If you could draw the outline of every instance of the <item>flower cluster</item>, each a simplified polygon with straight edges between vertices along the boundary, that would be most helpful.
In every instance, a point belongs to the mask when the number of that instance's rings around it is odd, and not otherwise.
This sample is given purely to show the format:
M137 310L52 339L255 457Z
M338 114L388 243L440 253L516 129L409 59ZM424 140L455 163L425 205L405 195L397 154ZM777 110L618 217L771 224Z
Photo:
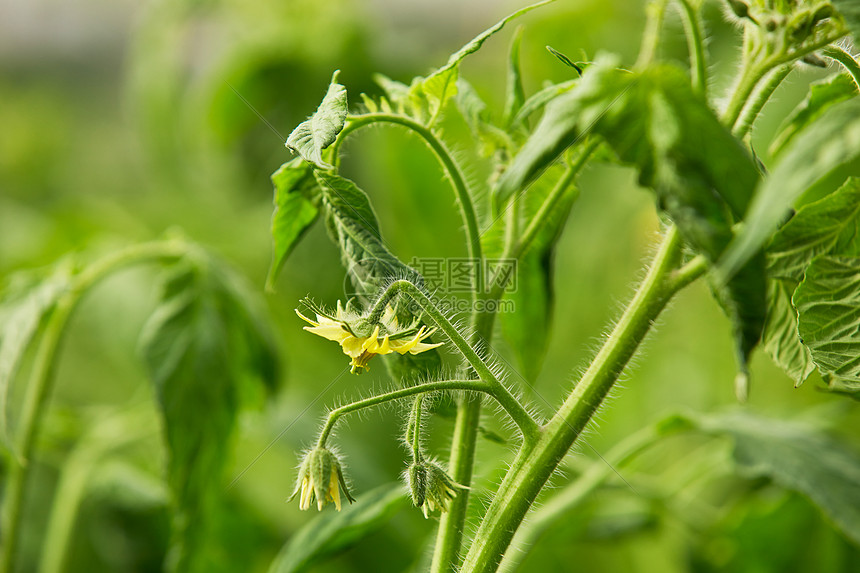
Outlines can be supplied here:
M346 485L341 468L341 462L335 454L323 447L316 447L306 455L300 467L296 487L288 501L292 500L300 493L299 506L301 510L308 510L312 502L316 499L318 510L322 510L326 503L332 502L338 511L342 509L340 494L341 489L346 498L351 502L355 501L351 496Z
M405 326L400 324L397 318L395 309L388 305L379 321L373 324L348 306L345 310L338 300L336 313L331 314L307 301L304 303L314 311L317 320L310 319L297 310L297 315L310 324L303 329L325 338L339 343L344 353L351 357L351 372L357 374L369 369L367 362L377 354L383 355L395 352L402 354L417 354L438 347L442 343L426 343L422 341L436 331L419 324L417 318Z

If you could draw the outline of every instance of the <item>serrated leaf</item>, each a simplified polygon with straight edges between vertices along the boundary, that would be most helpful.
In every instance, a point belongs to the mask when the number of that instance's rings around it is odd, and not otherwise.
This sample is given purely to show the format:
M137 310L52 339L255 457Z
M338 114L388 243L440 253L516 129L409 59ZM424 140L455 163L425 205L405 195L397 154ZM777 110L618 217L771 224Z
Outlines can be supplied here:
M856 42L860 42L860 3L855 0L832 0L833 5L843 17Z
M768 305L767 318L762 338L765 351L771 356L775 363L783 369L795 382L796 386L800 385L811 374L815 367L809 350L801 341L797 332L797 312L790 301L798 283L781 279L771 279L768 285Z
M336 82L339 71L335 71L326 94L315 113L307 120L295 128L286 141L286 146L307 161L323 169L333 169L331 165L325 162L322 157L322 151L334 143L338 135L344 126L348 109L346 88Z
M199 255L192 261L183 261L172 268L163 283L161 301L142 332L142 355L156 390L168 450L167 481L174 509L168 569L182 572L231 570L230 565L213 552L215 526L225 485L222 478L241 397L250 375L274 387L277 381L276 356L271 356L270 335L248 317L256 317L256 311L248 309L229 272L213 259Z
M816 257L823 254L860 255L860 179L852 178L832 194L802 207L774 236L767 249L768 257L768 269L771 276L800 282L809 263Z
M792 301L798 312L798 332L803 343L809 348L814 362L823 374L853 385L860 383L860 257L820 256L812 261L806 271L805 277L795 292Z
M774 359L798 384L804 381L814 368L809 349L804 346L797 333L797 311L791 304L791 297L804 275L809 264L815 257L826 254L855 256L860 253L860 180L852 179L831 195L802 207L775 235L767 249L768 263L768 273L771 278L769 290L768 318L764 336L764 347Z
M409 500L401 484L389 484L375 489L358 497L357 501L339 512L325 512L316 517L291 537L281 550L269 569L269 573L297 573L308 570L312 565L337 552L349 548L376 531L408 504Z
M674 221L686 241L712 261L717 260L733 237L732 224L744 215L758 177L756 166L745 149L716 118L706 103L694 93L684 72L671 66L659 66L634 74L618 69L614 59L604 58L588 67L574 90L552 100L536 129L501 178L495 192L496 203L501 204L514 193L525 188L562 154L566 148L589 133L601 135L624 162L635 165L640 171L640 184L654 189L659 207ZM744 372L748 355L758 342L764 323L765 293L764 256L760 253L725 287L717 286L717 296L733 323L740 369Z
M771 156L778 156L795 137L824 113L831 106L857 96L857 86L849 75L845 73L839 73L811 84L809 94L782 123L776 137L770 147Z
M7 414L9 389L22 365L26 352L37 336L40 326L45 318L51 313L60 297L69 289L72 271L67 265L60 265L47 277L30 273L23 273L17 277L13 276L0 294L0 440L10 448Z
M267 287L272 288L275 280L290 253L302 236L317 219L319 212L317 206L319 195L319 189L312 175L310 165L301 158L297 158L282 165L271 177L275 189L274 200L275 209L272 217L273 257L267 280Z
M552 2L554 0L548 0L521 9L509 15L471 40L456 52L450 56L446 65L434 71L425 78L417 78L410 87L410 99L422 98L426 99L429 119L430 123L434 122L450 98L456 95L459 72L459 64L464 58L480 49L484 42L502 29L508 22L525 14L534 9Z
M744 228L734 240L719 262L718 269L723 276L730 277L755 253L761 248L785 218L791 206L803 193L828 174L860 156L860 99L854 98L831 107L815 122L794 139L781 156L779 161L759 186L749 210Z
M860 543L860 487L860 456L844 444L812 428L796 423L766 419L748 414L737 414L705 417L699 420L699 427L710 433L730 436L734 441L734 459L743 475L754 477L768 476L783 487L799 492L810 500L856 543Z

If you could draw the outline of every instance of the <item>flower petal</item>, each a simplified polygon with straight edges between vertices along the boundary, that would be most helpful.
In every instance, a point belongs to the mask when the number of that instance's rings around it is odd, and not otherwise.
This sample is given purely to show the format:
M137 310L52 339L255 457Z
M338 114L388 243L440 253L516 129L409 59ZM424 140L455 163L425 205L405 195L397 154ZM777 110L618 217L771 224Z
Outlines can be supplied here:
M340 341L344 353L353 358L358 358L364 351L363 345L366 339L356 337L348 334L345 338Z
M341 343L347 338L352 336L337 322L330 324L319 324L318 326L304 327L304 330L311 332L326 339Z
M409 353L414 355L429 350L436 348L443 345L443 342L437 343L427 343L419 342L409 349Z

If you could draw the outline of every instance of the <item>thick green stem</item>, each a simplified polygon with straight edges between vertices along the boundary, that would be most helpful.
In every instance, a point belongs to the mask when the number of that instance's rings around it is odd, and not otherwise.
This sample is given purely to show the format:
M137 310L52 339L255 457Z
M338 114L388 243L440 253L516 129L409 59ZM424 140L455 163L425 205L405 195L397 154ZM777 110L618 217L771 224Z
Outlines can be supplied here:
M743 110L740 116L736 122L732 131L737 138L742 139L748 134L754 122L757 118L764 106L771 97L776 89L789 74L793 68L793 64L786 64L773 70L769 73L765 82L758 86L752 97Z
M11 573L14 569L23 516L22 512L26 494L26 487L32 465L34 447L53 386L56 359L69 319L83 296L92 286L116 270L132 264L178 258L186 252L188 247L180 242L159 242L136 246L108 256L92 265L75 278L71 288L57 302L49 318L37 349L21 412L16 449L20 459L11 458L4 496L2 527L4 534L0 571Z
M517 528L528 510L557 466L596 411L649 331L653 323L680 286L689 283L675 278L672 271L681 256L680 241L676 228L671 227L667 231L660 249L646 277L607 340L588 369L557 413L542 429L540 439L535 444L524 444L486 513L462 568L463 573L495 571Z
M512 546L506 553L499 568L503 572L510 573L518 567L528 551L548 528L575 508L605 481L614 475L617 468L627 463L663 436L652 426L647 426L624 439L607 452L603 459L592 462L578 478L553 496L546 506L534 512L526 523L517 532L512 542Z
M372 113L359 115L349 116L346 124L332 148L336 158L339 146L350 133L364 127L378 123L389 123L406 127L421 137L430 147L442 165L456 193L467 236L468 257L474 262L482 261L482 251L477 216L463 173L443 143L433 132L430 128L404 115L384 113ZM476 273L473 294L473 302L478 293L483 292L482 273Z

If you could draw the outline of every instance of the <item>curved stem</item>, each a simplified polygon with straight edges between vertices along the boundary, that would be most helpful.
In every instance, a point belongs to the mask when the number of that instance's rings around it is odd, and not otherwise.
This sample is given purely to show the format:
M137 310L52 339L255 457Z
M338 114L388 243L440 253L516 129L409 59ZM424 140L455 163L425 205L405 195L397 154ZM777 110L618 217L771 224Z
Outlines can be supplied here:
M93 264L76 277L68 292L59 299L48 320L36 353L22 408L16 448L21 460L12 460L9 467L4 499L2 526L4 534L0 571L13 572L17 552L27 480L32 466L34 447L53 386L57 355L70 317L85 293L98 282L116 270L133 264L179 258L187 251L187 246L179 242L167 241L136 246L105 257Z
M740 116L737 120L732 131L735 136L742 140L748 134L759 114L776 89L782 82L789 75L793 68L793 64L785 64L771 71L767 77L767 81L760 85L756 89L752 98L744 108Z
M476 380L450 380L444 381L430 382L404 388L351 403L335 409L329 412L327 420L318 439L317 447L323 447L338 419L343 415L363 409L380 405L396 400L432 392L458 390L486 393L495 398L494 389L487 383ZM516 412L510 415L517 424Z
M675 0L686 32L689 55L693 89L705 99L707 88L707 71L705 46L699 16L696 9L692 5L689 0Z
M773 54L753 64L749 61L749 57L745 54L745 60L739 77L732 92L732 95L721 118L723 125L734 126L737 122L744 107L754 89L766 74L776 67L792 62L806 55L831 44L847 34L847 30L837 30L832 33L800 49L790 52Z
M822 54L840 63L843 67L851 76L859 90L860 88L860 66L856 60L847 52L838 46L828 46L822 50Z
M384 306L401 293L412 299L436 327L443 332L464 357L480 379L489 387L488 391L511 416L521 429L524 441L529 441L537 435L538 425L527 411L502 383L498 380L484 360L476 352L459 332L429 298L424 292L407 280L402 279L393 282L385 291L376 304L375 308Z
M659 315L680 286L688 284L672 278L672 271L679 259L681 252L679 235L676 228L670 227L646 277L607 340L585 373L559 410L543 428L536 444L524 444L494 498L475 536L475 541L465 559L462 573L469 573L494 571L524 516L555 469L592 417Z
M482 251L477 216L463 173L441 140L426 126L404 115L385 113L370 113L360 115L348 116L346 125L331 148L333 154L337 159L339 146L350 133L364 127L378 123L389 123L406 127L421 137L430 147L442 165L456 193L467 236L468 257L475 262L482 260ZM473 298L483 291L483 276L480 272L475 274L475 282L473 292Z

